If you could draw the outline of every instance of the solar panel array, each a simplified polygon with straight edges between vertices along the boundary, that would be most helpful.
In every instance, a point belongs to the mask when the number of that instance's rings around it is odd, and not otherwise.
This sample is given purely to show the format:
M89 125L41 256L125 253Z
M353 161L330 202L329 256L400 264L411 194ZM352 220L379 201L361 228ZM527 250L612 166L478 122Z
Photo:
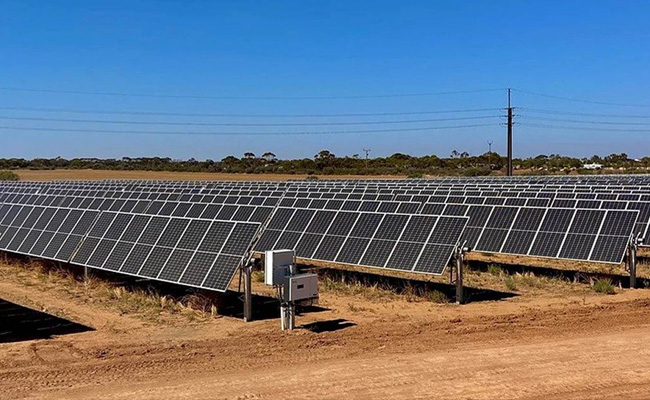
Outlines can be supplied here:
M225 292L261 224L257 223L182 217L154 216L145 214L30 205L5 204L0 207L0 249L11 252L136 276Z
M621 263L630 234L635 232L650 240L650 176L519 177L445 178L421 180L338 180L265 182L203 181L112 181L0 182L0 249L8 251L126 274L222 291L226 289L238 266L245 262L255 238L262 235L254 250L295 248L299 257L309 260L436 274L443 273L456 243L466 239L474 251L602 262Z
M467 217L456 217L347 211L300 209L280 207L269 223L256 247L257 251L277 249L295 249L297 256L301 258L355 265L436 274L442 274L467 223Z

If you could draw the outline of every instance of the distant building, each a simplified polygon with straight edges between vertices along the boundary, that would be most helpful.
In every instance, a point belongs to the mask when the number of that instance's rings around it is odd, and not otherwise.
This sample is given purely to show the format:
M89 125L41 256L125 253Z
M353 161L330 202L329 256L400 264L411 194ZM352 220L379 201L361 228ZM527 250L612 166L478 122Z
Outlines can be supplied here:
M598 170L603 168L603 165L601 164L596 163L593 163L589 164L584 164L583 167L585 169L594 170Z

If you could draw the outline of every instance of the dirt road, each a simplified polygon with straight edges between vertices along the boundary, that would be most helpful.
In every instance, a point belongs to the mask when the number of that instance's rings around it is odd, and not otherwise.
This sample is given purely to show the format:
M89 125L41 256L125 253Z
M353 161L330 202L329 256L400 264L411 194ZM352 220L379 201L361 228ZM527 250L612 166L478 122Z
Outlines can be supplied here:
M582 337L564 340L544 341L532 344L480 346L473 343L470 348L442 350L411 354L361 356L342 360L329 360L318 363L280 364L271 370L267 367L221 374L207 373L157 379L143 384L131 384L99 391L95 388L72 390L65 393L73 398L116 399L191 399L342 399L505 399L628 398L647 399L650 394L650 350L647 345L650 327L623 333Z

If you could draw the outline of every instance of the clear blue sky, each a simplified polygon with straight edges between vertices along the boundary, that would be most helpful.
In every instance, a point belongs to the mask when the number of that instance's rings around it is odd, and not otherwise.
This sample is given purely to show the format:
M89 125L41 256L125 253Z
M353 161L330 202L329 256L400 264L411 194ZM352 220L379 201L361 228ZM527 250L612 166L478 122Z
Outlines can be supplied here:
M78 91L240 97L350 96L441 92L512 87L547 94L598 101L650 105L650 2L644 1L274 1L144 1L86 1L0 0L0 87ZM434 114L399 116L303 118L223 118L54 113L0 109L0 117L137 121L145 124L118 124L0 119L0 126L26 128L206 132L342 131L485 124L494 126L404 132L354 133L327 135L148 135L109 133L2 130L1 157L85 157L166 156L176 158L219 159L230 154L274 152L281 158L310 157L323 148L339 155L363 154L362 148L372 148L371 156L398 153L448 155L454 149L475 154L487 151L487 141L494 141L493 150L505 153L505 130L499 118L425 123L291 127L187 126L183 123L319 123L427 119L473 116L497 116L501 110L463 114ZM351 99L283 100L103 96L0 90L0 107L55 108L82 110L252 114L317 114L431 111L505 107L504 91L447 95ZM576 123L525 119L531 117L592 120L596 118L529 113L525 107L587 113L650 116L650 107L627 107L573 102L513 92L517 116L515 156L558 153L580 156L625 152L636 157L650 154L650 119L597 118L602 124L576 126L627 129L631 132L575 130L562 127ZM615 121L633 121L636 125L608 125ZM526 123L560 126L553 129L530 126ZM182 125L149 125L160 121Z

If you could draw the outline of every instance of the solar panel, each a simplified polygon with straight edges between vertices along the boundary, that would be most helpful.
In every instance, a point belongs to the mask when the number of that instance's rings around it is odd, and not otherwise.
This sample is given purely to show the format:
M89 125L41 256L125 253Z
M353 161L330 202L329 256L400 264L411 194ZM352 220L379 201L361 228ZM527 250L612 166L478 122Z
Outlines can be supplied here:
M311 210L279 207L255 247L258 252L275 249L294 248L298 257L306 259L379 268L435 274L441 274L449 262L455 246L469 218L458 217L362 212L356 211Z
M149 216L105 211L90 230L86 238L70 261L79 265L192 286L225 291L259 227L259 223L195 219L183 217ZM122 229L123 235L117 234Z

